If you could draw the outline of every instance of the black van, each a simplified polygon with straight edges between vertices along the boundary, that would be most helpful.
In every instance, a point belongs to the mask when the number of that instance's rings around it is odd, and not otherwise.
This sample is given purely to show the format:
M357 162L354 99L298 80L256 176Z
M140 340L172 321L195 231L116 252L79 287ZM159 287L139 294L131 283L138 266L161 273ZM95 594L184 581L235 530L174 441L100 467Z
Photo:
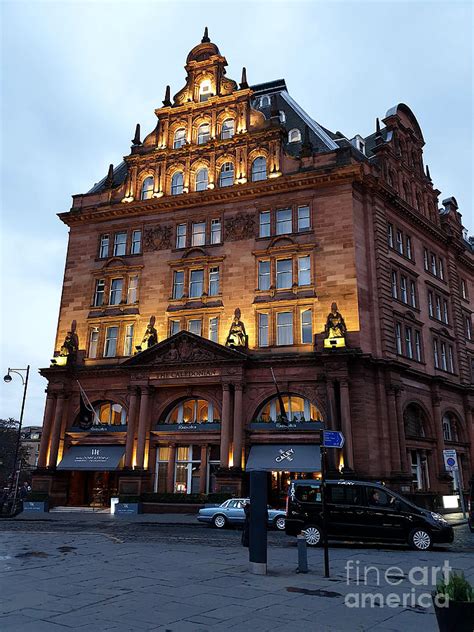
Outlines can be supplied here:
M451 543L455 535L453 529L439 514L418 507L381 484L361 481L329 480L326 484L327 528L327 536L331 539L366 540L390 543L408 542L413 549L424 550L429 549L433 543ZM295 536L304 531L307 544L311 546L317 546L322 544L321 493L321 480L295 480L290 483L288 491L286 521L286 534Z

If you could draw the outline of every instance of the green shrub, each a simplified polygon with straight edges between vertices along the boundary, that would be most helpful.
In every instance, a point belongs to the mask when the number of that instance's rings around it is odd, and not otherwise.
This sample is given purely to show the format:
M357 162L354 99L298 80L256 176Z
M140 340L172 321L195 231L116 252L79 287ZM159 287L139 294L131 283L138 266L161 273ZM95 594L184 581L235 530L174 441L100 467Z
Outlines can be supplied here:
M449 577L448 583L442 580L436 585L436 593L445 596L449 601L464 602L474 602L474 589L471 585L468 580L466 580L463 572L459 573L454 572Z

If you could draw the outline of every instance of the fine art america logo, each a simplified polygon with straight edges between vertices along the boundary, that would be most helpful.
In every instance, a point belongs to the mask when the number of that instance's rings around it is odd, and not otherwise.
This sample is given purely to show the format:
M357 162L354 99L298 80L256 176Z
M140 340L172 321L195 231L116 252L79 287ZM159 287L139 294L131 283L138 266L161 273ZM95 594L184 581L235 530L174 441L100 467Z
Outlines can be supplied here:
M287 450L286 451L281 449L279 450L280 454L280 455L275 458L275 462L279 463L285 460L285 459L289 461L293 461L294 450L292 448Z

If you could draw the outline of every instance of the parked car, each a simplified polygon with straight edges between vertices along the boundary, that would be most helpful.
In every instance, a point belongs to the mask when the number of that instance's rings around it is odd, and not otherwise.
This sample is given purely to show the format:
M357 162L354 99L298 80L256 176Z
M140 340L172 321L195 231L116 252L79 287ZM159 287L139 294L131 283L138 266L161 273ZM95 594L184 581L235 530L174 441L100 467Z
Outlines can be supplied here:
M331 539L344 539L360 541L377 541L389 543L406 542L414 549L423 550L430 549L433 543L448 543L453 541L454 535L453 529L441 515L418 507L398 494L388 489L382 484L359 481L331 480L326 482L327 528L327 536ZM304 532L308 546L317 546L322 544L323 525L322 527L321 480L295 480L290 483L287 500L286 534L294 536Z
M229 525L243 525L245 519L244 504L250 499L240 498L238 499L231 499L226 501L219 506L200 509L197 518L198 521L210 524L217 528L223 528ZM285 511L268 508L268 526L281 530L285 530Z

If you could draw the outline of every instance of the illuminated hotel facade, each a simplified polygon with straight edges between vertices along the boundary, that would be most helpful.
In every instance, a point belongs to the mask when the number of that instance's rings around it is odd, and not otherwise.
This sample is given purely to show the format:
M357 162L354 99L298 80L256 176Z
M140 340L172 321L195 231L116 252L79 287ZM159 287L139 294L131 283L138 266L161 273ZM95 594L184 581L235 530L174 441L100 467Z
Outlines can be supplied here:
M34 487L48 491L54 504L85 505L116 493L241 491L245 481L242 471L251 445L319 443L321 423L345 434L344 450L331 452L330 468L345 475L383 481L401 490L449 493L454 484L443 463L443 449L456 448L466 484L474 461L473 392L474 339L472 334L473 246L464 234L455 198L446 199L439 210L438 194L422 161L423 135L413 112L402 103L389 110L370 136L349 139L320 126L290 97L283 79L249 87L244 68L240 85L225 76L226 60L206 34L186 59L186 84L172 99L168 87L153 130L142 138L138 126L129 156L86 194L74 195L72 209L59 215L70 231L53 365L40 371L48 381L41 447ZM333 303L347 330L341 346L325 347L325 328ZM98 414L92 428L80 423L80 384ZM89 453L113 453L110 467L95 467ZM271 479L275 494L284 492L287 475L276 472ZM287 420L281 416L271 370L283 396ZM90 467L65 467L74 451Z

